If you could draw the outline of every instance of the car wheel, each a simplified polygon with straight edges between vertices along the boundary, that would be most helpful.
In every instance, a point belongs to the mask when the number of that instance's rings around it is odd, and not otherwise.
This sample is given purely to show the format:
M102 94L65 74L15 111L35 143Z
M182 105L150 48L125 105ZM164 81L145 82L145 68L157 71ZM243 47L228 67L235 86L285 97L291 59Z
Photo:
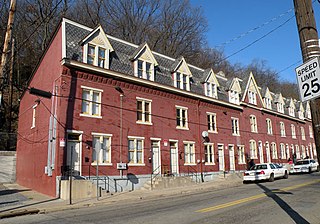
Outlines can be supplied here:
M273 182L274 180L274 174L272 173L269 178L269 182Z
M249 182L247 181L243 181L243 184L247 184Z
M288 175L287 171L286 171L283 177L284 179L288 179Z
M311 167L309 167L308 173L310 174L312 171Z

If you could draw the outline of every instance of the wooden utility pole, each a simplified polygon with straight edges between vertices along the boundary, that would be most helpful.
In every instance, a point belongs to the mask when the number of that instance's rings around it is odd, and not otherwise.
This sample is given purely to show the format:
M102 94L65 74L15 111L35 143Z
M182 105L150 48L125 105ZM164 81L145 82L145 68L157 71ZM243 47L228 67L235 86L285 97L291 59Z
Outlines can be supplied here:
M7 63L7 56L9 47L9 43L11 39L12 33L13 24L14 20L14 16L16 8L16 0L11 0L10 4L10 8L8 20L7 28L5 36L3 50L1 59L0 70L0 91L3 87L4 73L5 67Z
M315 22L314 13L311 0L293 0L294 4L297 25L299 34L301 51L302 52L303 62L305 62L315 57L319 57L320 55L319 40ZM320 98L310 101L311 110L312 114L312 121L314 133L315 142L316 146L318 161L320 161Z

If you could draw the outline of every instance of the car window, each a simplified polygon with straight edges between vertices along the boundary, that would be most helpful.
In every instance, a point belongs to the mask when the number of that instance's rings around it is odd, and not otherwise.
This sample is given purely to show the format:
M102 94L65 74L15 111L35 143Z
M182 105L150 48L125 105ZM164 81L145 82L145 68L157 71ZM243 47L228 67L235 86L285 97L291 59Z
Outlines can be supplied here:
M297 160L296 165L304 165L309 164L309 161L305 160L301 160L303 161L298 161Z
M257 165L253 166L250 170L256 170L267 169L267 165L265 164L261 164L263 165Z
M274 164L275 167L278 168L282 168L282 166L278 164Z
M275 165L274 164L270 164L270 167L273 169L275 169Z

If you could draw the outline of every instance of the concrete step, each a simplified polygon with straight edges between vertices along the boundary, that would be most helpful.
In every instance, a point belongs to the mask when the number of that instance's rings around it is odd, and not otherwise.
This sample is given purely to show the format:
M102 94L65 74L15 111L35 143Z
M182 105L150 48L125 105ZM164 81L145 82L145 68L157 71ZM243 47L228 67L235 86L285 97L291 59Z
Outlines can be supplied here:
M172 188L177 187L194 185L196 184L192 179L192 177L187 176L183 176L181 177L159 177L155 179L151 188L151 180L147 181L141 189L144 190L155 190L159 189Z

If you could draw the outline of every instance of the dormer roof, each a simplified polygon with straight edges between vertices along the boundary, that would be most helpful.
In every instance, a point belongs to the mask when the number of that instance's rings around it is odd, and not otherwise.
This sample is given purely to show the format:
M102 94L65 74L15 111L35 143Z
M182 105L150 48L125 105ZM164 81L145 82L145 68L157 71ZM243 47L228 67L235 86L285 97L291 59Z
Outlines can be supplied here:
M192 74L184 58L184 56L183 58L182 56L175 60L175 61L172 66L171 71L174 72L179 71L191 76L192 78Z
M246 83L246 87L244 91L244 93L242 97L242 101L244 101L245 98L248 91L250 91L255 92L260 100L260 102L264 102L262 101L262 97L261 95L258 87L255 80L252 72L251 71L247 79L244 80L244 83Z
M99 26L94 29L83 39L80 42L81 45L85 44L89 42L92 42L96 44L104 46L110 50L110 52L113 52L114 50L107 37L100 24Z
M156 66L158 66L158 63L155 58L147 43L146 42L142 44L134 51L134 52L130 58L131 61L136 60L136 59L141 57L146 60L149 61L150 61Z
M218 86L220 86L220 85L217 78L215 74L211 68L210 68L208 69L207 69L203 72L204 76L204 78L203 82L205 83L210 82L214 83Z

